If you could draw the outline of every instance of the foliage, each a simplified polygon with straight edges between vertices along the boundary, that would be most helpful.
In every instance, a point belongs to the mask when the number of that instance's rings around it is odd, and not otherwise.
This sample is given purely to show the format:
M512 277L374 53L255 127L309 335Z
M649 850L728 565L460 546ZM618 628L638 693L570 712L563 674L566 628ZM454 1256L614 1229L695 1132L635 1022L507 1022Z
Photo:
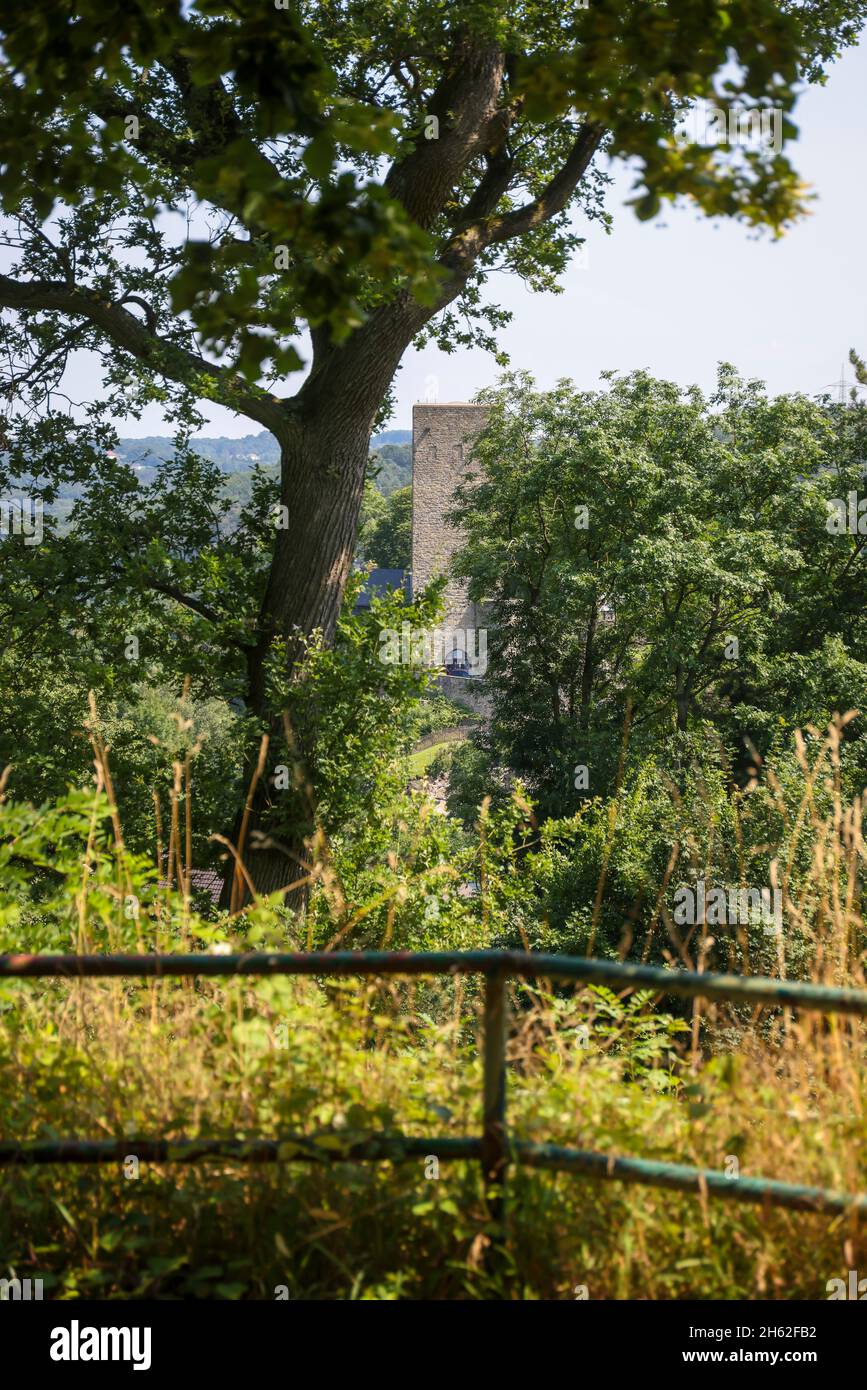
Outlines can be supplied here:
M355 579L340 607L368 467L361 543L366 559L408 565L407 441L385 441L370 466L367 445L409 343L496 346L507 313L486 298L490 276L506 269L534 290L554 290L587 222L607 226L605 157L630 161L639 218L675 198L779 234L808 204L786 151L679 140L677 123L704 102L782 113L788 138L796 94L858 36L864 0L594 0L593 5L409 0L269 7L253 1L29 7L0 0L0 191L12 264L0 278L7 407L0 421L0 488L45 506L44 535L0 537L0 760L0 949L10 952L525 946L863 985L864 736L859 716L794 735L860 704L866 673L863 546L827 530L827 502L860 482L865 412L792 397L774 401L725 367L710 399L637 374L594 394L512 378L489 397L492 424L478 444L488 478L469 482L457 502L470 539L463 564L477 598L492 598L492 727L448 755L451 817L405 786L412 741L456 718L419 667L379 660L384 629L435 624L442 591L378 599L354 615ZM224 1161L189 1169L23 1171L0 1179L0 1241L9 1274L41 1276L53 1296L262 1297L281 1285L309 1297L562 1297L586 1283L594 1296L813 1295L840 1266L839 1233L816 1217L706 1210L655 1196L518 1172L503 1265L485 1257L491 1229L473 1164L431 1182L413 1167L311 1165L288 1189L282 1164L259 1177ZM458 1135L478 1130L477 983L281 981L0 983L0 1100L4 1137L118 1136L133 1153L139 1137L302 1133L332 1154L369 1133ZM733 1152L749 1170L855 1190L864 1161L862 1025L828 1032L768 1013L692 1008L666 1012L604 990L550 993L521 986L512 992L510 1119L520 1136L717 1166ZM238 851L246 867L266 848L305 872L303 902L258 894L231 917L193 899L190 869L233 848L216 834L255 799L256 825ZM675 888L698 882L780 884L785 931L675 922ZM222 451L195 445L203 402L217 402L269 432L244 486L227 484ZM175 435L135 473L112 423L159 406ZM70 353L92 355L94 398L75 407L63 393ZM295 396L278 383L299 369L305 331L311 367ZM804 1268L807 1239L827 1266Z
M398 755L407 751L415 735L414 705L430 684L430 673L415 665L382 661L381 633L408 622L412 628L434 626L441 609L440 591L436 585L410 605L401 592L390 591L383 597L373 596L369 608L356 615L351 610L362 578L356 574L348 589L334 647L319 640L308 643L301 665L301 674L286 680L287 665L278 644L270 668L274 706L286 710L285 737L272 752L276 763L291 772L290 784L271 793L267 829L283 840L302 831L308 835L315 830L330 836L374 835L374 843L384 843L383 809L392 803L402 777Z
M414 175L435 165L456 206L495 215L479 224L481 258L465 289L464 312L488 322L477 289L498 257L534 285L551 285L576 241L555 198L541 226L520 208L521 192L543 201L560 168L569 194L600 141L612 155L635 160L640 174L635 202L640 217L654 216L661 199L689 195L704 211L780 228L803 207L803 192L786 155L770 146L730 152L707 142L675 139L676 117L693 103L710 99L724 108L792 108L801 79L820 80L826 63L855 38L864 11L854 0L791 7L768 0L673 0L648 4L569 4L562 13L536 2L514 14L498 0L478 0L470 7L415 0L378 10L366 4L272 7L205 0L188 9L122 10L77 5L73 44L68 10L22 11L8 2L0 13L3 37L2 199L7 210L42 223L59 203L77 210L79 243L97 204L110 214L125 207L153 249L157 208L180 209L189 196L220 211L224 223L214 236L203 231L163 262L173 311L189 311L206 344L233 353L239 371L253 381L269 358L281 372L300 364L290 340L301 317L343 338L398 285L431 297L463 239L441 204L429 210L419 198ZM275 275L275 247L284 243L291 230L291 279ZM169 350L166 364L192 381L191 363ZM584 210L597 215L601 186L591 182ZM440 140L430 140L429 115L444 122ZM491 128L468 132L477 107ZM385 158L393 161L391 178L377 178ZM460 335L454 310L446 331Z
M405 487L397 490L386 499L367 481L359 535L361 559L378 567L410 570L412 563L412 487Z
M419 703L416 713L416 735L420 738L430 733L435 732L461 724L479 722L480 716L453 701L438 688L433 688Z
M859 535L830 529L831 500L848 496L861 483L867 438L867 409L831 407L795 396L772 399L724 365L711 397L639 374L608 378L608 390L581 393L567 382L541 393L526 375L509 377L485 398L492 409L476 444L476 468L458 491L454 515L466 537L455 568L469 580L471 598L490 601L487 685L493 702L490 760L526 780L543 814L570 815L586 796L612 794L622 756L656 759L673 775L716 738L741 786L766 755L803 725L824 726L833 715L861 708L867 683L867 631L863 602L867 557ZM849 791L861 791L867 781L863 719L847 724Z
M499 1262L486 1254L491 1231L475 1163L444 1164L435 1178L424 1163L355 1164L294 1163L249 1167L221 1159L174 1167L152 1163L4 1170L0 1185L3 1276L42 1277L48 1297L273 1298L281 1287L293 1298L571 1298L582 1284L592 1297L823 1297L826 1282L854 1257L830 1219L709 1201L699 1221L695 1199L606 1182L517 1169L511 1177L507 1245ZM477 997L472 981L319 982L276 978L257 982L202 979L193 991L180 982L10 981L0 984L0 1095L5 1137L23 1141L67 1135L118 1137L134 1159L139 1138L281 1137L300 1136L333 1156L371 1133L455 1136L478 1132L482 1112ZM832 1035L809 1017L759 1034L738 1021L738 1049L724 1043L731 1021L723 1007L697 1011L692 1029L639 994L625 1000L604 988L566 993L515 985L511 995L509 1111L511 1130L519 1138L721 1169L735 1155L741 1172L856 1191L865 1160L863 1126L864 1029L856 1020ZM220 949L298 943L298 925L264 903L232 922L204 923L118 844L106 800L78 792L53 809L0 805L0 945L17 949L183 949L190 940ZM59 885L35 901L25 887L39 862L50 863ZM478 925L461 941L453 927L441 944L480 945ZM398 850L408 864L417 850L417 826ZM505 847L504 827L491 827L487 848ZM131 888L138 890L139 917L123 911ZM816 1257L802 1260L806 1240Z
M45 638L57 653L51 663L27 635L41 615L25 607L31 551L21 551L25 565L13 566L12 547L19 537L8 537L2 547L12 580L4 596L11 609L21 595L18 625L10 623L10 641L0 660L6 678L0 682L0 699L8 715L0 743L0 767L9 766L9 785L16 795L40 801L61 796L68 785L84 786L93 778L93 733L107 746L113 789L123 817L127 842L137 852L155 854L154 794L160 798L164 828L168 826L172 797L183 821L187 801L185 759L190 756L193 865L201 869L225 852L210 837L226 828L241 794L245 750L259 727L238 697L230 671L221 683L219 669L207 664L213 650L192 647L201 630L194 620L177 635L178 649L188 644L191 671L186 695L167 683L173 657L160 649L157 627L140 610L132 623L124 594L110 588L82 631L82 617L72 614ZM348 835L374 822L402 783L399 757L423 731L456 722L455 707L434 693L421 705L430 678L420 668L380 662L380 631L407 622L416 627L435 624L440 602L436 588L410 606L399 593L375 599L369 611L352 613L360 577L356 577L347 593L334 647L311 640L298 678L279 693L292 737L274 739L273 761L285 769L279 788L271 774L268 826L275 835L300 826L309 834L316 826ZM123 659L126 624L140 637L139 659ZM284 681L278 649L273 659L274 680ZM46 545L47 563L55 563L57 550ZM176 768L181 767L181 786L175 788ZM312 737L321 720L320 739Z
M412 454L411 431L387 431L371 441L373 451L368 469L369 476L383 496L390 497L399 489L410 486L412 482ZM380 442L391 434L405 434L409 435L407 442Z
M786 148L678 138L678 122L702 103L778 113L789 138L796 95L858 37L864 0L629 0L508 5L501 0L405 0L280 6L205 0L183 7L78 3L31 9L3 0L0 17L0 187L10 264L0 278L0 344L9 377L0 434L0 488L21 488L33 502L75 499L72 511L24 561L3 599L16 645L37 642L43 662L70 642L82 650L73 663L95 669L80 687L123 698L142 680L178 689L188 675L197 698L241 699L253 713L243 781L255 768L256 732L278 732L283 710L268 705L265 690L282 691L308 643L332 642L353 553L370 435L389 412L392 381L408 346L431 338L447 349L470 342L492 350L508 314L486 297L491 276L505 269L535 290L554 290L588 223L608 224L606 159L627 161L636 174L635 212L651 218L665 199L689 198L700 210L780 233L808 204ZM224 495L220 467L191 446L205 402L215 402L270 432L280 445L280 468L256 472L249 501ZM156 404L176 431L174 455L140 482L116 456L114 420L135 419ZM70 405L65 374L72 353L89 355L94 386L89 400ZM396 518L382 554L405 556L405 522ZM310 368L294 395L281 382L304 365ZM142 664L134 671L124 653L132 635ZM268 679L277 651L290 669Z
M498 807L481 805L476 835L399 789L371 816L318 841L306 919L261 900L234 918L198 916L184 894L159 883L152 859L129 850L111 798L104 746L95 728L97 786L40 806L0 800L0 951L363 948L476 949L502 944L614 954L630 948L616 915L630 907L633 952L693 968L728 967L863 986L863 805L842 800L845 743L834 727L821 743L804 742L735 801L710 760L678 789L649 764L625 782L616 805L591 800L571 821L538 823L520 789ZM281 1285L295 1297L569 1297L583 1284L593 1297L819 1297L840 1266L839 1231L825 1218L709 1203L700 1222L693 1199L520 1170L511 1177L507 1251L499 1264L485 1257L491 1229L474 1164L445 1165L435 1181L418 1165L317 1164L254 1169L221 1159L175 1169L145 1163L134 1182L124 1167L18 1169L0 1178L0 1234L7 1276L41 1277L51 1297L272 1297ZM201 980L193 991L182 982L0 982L0 1101L6 1137L118 1136L133 1157L140 1137L304 1137L332 1153L370 1133L455 1136L479 1131L481 1093L474 981L341 982ZM568 992L514 986L510 1032L509 1124L520 1138L720 1168L736 1156L741 1171L857 1191L863 1162L864 1029L856 1020L839 1029L721 1006L659 1012L645 994L626 1000L605 989ZM704 922L677 933L670 898L678 878L754 879L776 861L785 902L785 934L769 951L760 927L711 933ZM311 677L322 692L342 686L333 652ZM821 1254L803 1262L804 1240Z
M159 797L162 825L169 825L172 791L177 776L180 786L177 801L179 814L184 817L188 798L191 810L193 864L203 869L215 856L216 848L210 838L213 827L227 825L239 795L239 775L248 734L244 716L216 698L196 700L165 688L139 687L131 700L109 707L94 726L106 748L120 815L128 842L138 847L156 846L153 798Z

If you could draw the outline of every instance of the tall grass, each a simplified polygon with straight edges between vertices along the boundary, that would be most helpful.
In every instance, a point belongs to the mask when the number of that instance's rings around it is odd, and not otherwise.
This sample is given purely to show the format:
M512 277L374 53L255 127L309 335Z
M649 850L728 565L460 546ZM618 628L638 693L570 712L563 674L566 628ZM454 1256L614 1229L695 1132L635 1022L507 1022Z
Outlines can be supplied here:
M302 1132L333 1153L369 1132L451 1136L479 1133L481 1100L477 994L468 981L201 980L0 982L0 1113L3 1139L123 1138L126 1163L0 1170L0 1275L40 1278L51 1297L380 1298L654 1298L825 1298L828 1282L867 1260L860 1219L793 1213L581 1177L512 1170L505 1253L496 1263L487 1258L492 1231L475 1163L333 1163L248 1165L214 1158L191 1165L136 1163L136 1141L146 1137L273 1137ZM697 1003L688 1019L665 1011L666 1000L595 989L556 991L513 986L509 1046L509 1118L515 1137L723 1169L733 1178L764 1176L856 1193L865 1186L865 1025L859 1020ZM264 943L305 944L309 924L266 901L212 921L198 915L191 900L182 767L163 833L180 890L157 886L157 867L129 853L114 811L106 751L96 746L97 791L71 794L61 807L34 809L7 802L0 810L0 928L4 949L243 948ZM842 795L839 724L802 759L800 796L768 775L760 794L776 807L782 833L771 856L784 895L787 925L807 946L808 974L819 982L863 985L863 807ZM354 885L336 882L334 857L320 844L309 866L313 912L344 923L365 912ZM662 894L656 918L675 962L706 969L711 953L707 923L679 937ZM738 805L743 860L770 847L743 827L765 825L765 813ZM410 906L412 871L405 870L405 892L389 898L389 927L400 945L400 912ZM491 844L480 893L494 893ZM480 924L471 945L488 945ZM472 900L481 925L486 904ZM708 843L702 826L692 848Z

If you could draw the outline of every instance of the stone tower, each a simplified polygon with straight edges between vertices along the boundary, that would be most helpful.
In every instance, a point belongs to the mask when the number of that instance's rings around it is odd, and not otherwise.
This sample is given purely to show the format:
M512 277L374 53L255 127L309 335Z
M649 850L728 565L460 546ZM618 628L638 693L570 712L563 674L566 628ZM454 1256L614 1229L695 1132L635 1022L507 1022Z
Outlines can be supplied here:
M433 578L446 572L451 558L460 545L460 533L445 522L444 515L451 508L454 489L467 472L472 439L484 425L488 407L480 404L454 403L416 403L413 410L412 570L414 592L420 590ZM453 629L478 629L482 610L467 598L466 585L450 578L445 591L446 610L442 625Z
M485 423L488 407L480 404L454 403L418 403L413 408L413 456L412 549L413 591L417 592L435 577L447 573L450 560L461 543L460 532L446 523L444 516L452 507L454 490L468 471L472 440ZM467 636L466 650L476 658L482 645L486 654L487 623L483 605L468 600L466 584L449 577L445 591L445 611L442 623L445 643L452 644L450 634L460 631ZM457 703L486 717L490 714L490 697L481 693L477 681L457 674L442 674L439 679L440 688ZM475 674L484 675L485 661ZM467 628L474 632L471 640L467 634Z

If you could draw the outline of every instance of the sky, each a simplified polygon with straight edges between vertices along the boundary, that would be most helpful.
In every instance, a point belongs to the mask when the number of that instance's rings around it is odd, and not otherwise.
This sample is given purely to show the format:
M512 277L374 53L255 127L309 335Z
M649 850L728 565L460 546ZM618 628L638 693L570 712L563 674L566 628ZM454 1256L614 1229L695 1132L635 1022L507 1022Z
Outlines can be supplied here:
M772 392L820 393L838 379L851 346L867 354L867 184L862 155L867 145L867 42L832 66L826 86L807 89L793 114L800 138L786 148L798 172L818 197L811 214L777 241L732 222L709 220L691 207L667 208L656 221L642 224L625 204L631 194L632 176L621 167L608 196L615 223L609 236L594 224L588 226L585 256L565 273L563 295L532 294L511 276L492 276L490 293L515 316L499 337L514 369L528 369L543 388L566 376L585 390L599 385L600 371L641 369L684 385L713 386L718 361L732 361L744 376L761 378ZM500 369L488 353L469 349L447 354L430 347L407 353L396 381L396 409L389 428L411 428L412 404L422 399L465 400L496 382ZM203 434L240 436L257 431L251 422L213 405ZM156 406L137 421L117 421L120 435L130 436L167 432Z

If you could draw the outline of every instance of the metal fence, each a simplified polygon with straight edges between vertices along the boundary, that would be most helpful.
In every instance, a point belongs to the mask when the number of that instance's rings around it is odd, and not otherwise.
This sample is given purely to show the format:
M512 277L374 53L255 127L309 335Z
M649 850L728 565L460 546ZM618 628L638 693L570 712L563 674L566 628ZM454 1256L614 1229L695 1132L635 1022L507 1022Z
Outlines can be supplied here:
M509 1136L506 1113L507 982L511 978L575 982L621 989L647 988L659 994L867 1016L867 991L717 974L704 974L576 957L503 951L415 953L365 952L124 955L0 955L0 978L93 977L146 978L297 975L327 977L480 975L485 978L483 1013L483 1122L481 1135L461 1137L411 1137L386 1132L336 1149L321 1147L312 1137L292 1133L276 1139L115 1140L0 1141L0 1165L119 1163L133 1150L140 1161L189 1162L210 1157L247 1162L328 1161L415 1161L432 1155L441 1160L472 1160L480 1162L492 1220L501 1221L509 1165L585 1174L595 1178L648 1185L731 1200L815 1212L867 1211L867 1194L845 1194L758 1177L732 1177L720 1171L518 1140Z

